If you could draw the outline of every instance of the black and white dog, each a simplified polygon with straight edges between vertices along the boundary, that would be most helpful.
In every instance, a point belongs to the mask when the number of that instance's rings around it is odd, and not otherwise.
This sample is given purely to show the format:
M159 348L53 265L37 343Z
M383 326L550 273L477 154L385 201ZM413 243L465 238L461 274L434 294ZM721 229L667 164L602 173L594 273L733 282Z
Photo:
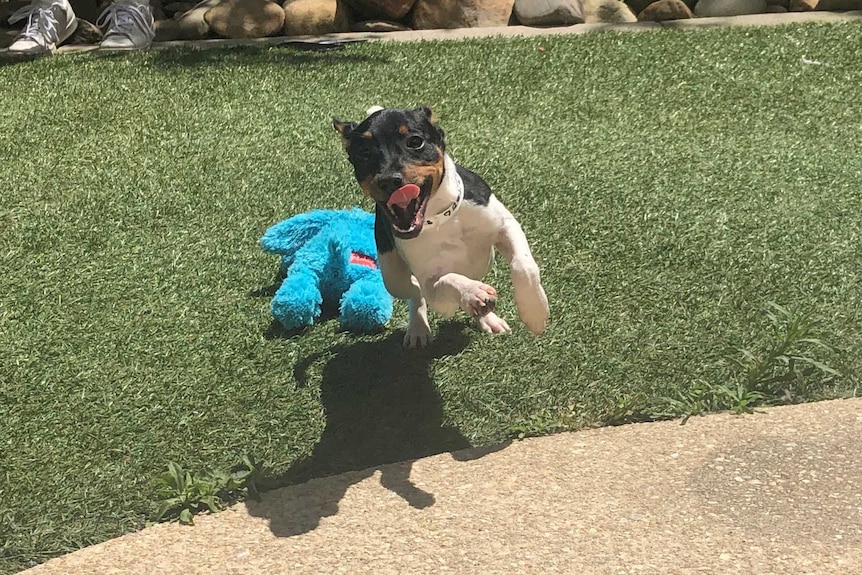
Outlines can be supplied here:
M540 280L540 272L521 227L514 217L493 194L485 181L473 172L457 164L447 155L443 131L437 124L429 108L403 109L385 109L375 106L361 123L333 120L362 191L376 202L375 236L380 267L387 290L395 297L409 301L409 325L403 343L409 347L424 346L432 340L427 317L427 307L449 318L459 308L476 318L481 329L488 333L503 333L511 331L506 322L494 313L497 290L481 281L489 270L496 248L510 265L515 301L521 318L530 331L536 334L543 332L549 317L548 301Z

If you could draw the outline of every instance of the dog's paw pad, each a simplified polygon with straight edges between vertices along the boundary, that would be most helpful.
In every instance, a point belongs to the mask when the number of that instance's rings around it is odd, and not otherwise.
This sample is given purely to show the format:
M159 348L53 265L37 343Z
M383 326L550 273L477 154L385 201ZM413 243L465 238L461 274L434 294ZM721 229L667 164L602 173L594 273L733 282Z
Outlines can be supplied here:
M478 325L483 332L491 334L498 334L509 333L511 330L506 321L492 312L488 312L487 314L477 319Z

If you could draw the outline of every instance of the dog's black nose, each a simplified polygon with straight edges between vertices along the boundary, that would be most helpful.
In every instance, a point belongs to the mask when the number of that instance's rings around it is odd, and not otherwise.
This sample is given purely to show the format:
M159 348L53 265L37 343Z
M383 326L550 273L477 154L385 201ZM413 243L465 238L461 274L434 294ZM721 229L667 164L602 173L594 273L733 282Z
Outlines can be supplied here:
M386 193L391 193L405 184L402 175L398 171L393 173L379 176L377 181L380 189Z

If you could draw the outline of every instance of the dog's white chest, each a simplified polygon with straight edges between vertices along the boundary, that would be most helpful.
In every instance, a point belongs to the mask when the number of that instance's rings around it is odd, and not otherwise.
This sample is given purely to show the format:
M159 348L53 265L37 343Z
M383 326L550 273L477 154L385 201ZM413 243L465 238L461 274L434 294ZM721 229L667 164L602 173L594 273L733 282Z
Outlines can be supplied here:
M399 251L408 264L413 275L423 284L429 280L434 280L447 273L457 273L478 280L482 279L488 272L493 255L493 247L499 231L499 223L495 221L494 214L488 213L487 208L466 204L450 219L438 227L425 230L415 239L395 242Z

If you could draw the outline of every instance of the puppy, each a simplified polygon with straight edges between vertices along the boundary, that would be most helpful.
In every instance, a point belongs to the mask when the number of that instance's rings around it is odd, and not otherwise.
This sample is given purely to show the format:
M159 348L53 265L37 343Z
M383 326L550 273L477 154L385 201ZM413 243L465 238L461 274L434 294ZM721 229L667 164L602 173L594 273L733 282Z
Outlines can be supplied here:
M379 264L387 290L396 298L409 300L409 324L404 340L405 347L426 346L432 339L427 314L428 307L445 317L451 317L459 308L474 317L484 332L497 334L511 331L508 324L494 313L498 291L481 281L489 270L496 249L510 265L515 301L521 318L529 330L536 334L543 332L549 317L548 301L540 280L540 272L521 227L514 217L494 195L485 181L470 170L453 162L446 152L444 133L427 107L412 109L385 109L375 106L361 123L332 119L361 188L376 204L375 235Z

